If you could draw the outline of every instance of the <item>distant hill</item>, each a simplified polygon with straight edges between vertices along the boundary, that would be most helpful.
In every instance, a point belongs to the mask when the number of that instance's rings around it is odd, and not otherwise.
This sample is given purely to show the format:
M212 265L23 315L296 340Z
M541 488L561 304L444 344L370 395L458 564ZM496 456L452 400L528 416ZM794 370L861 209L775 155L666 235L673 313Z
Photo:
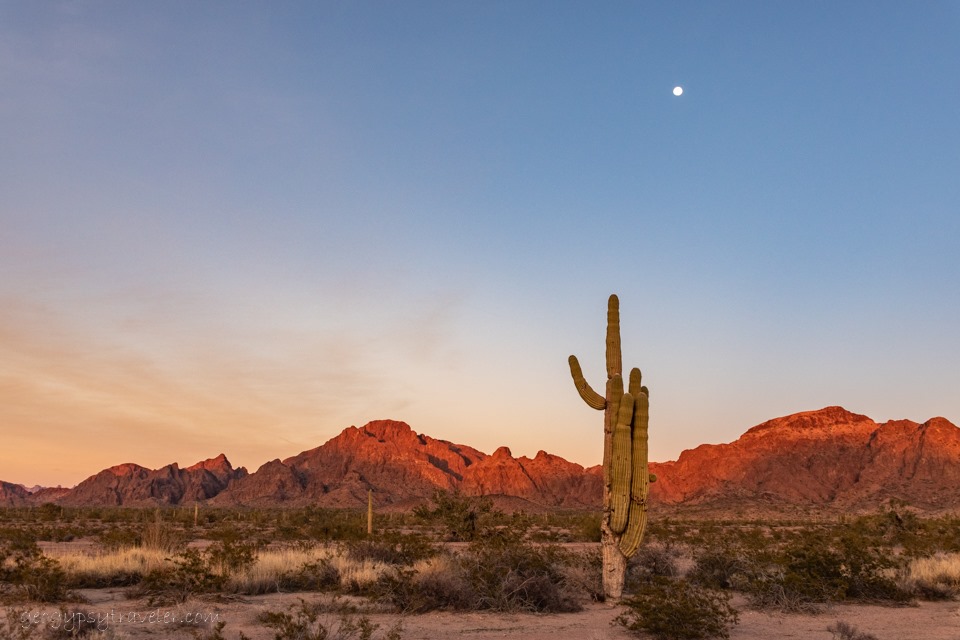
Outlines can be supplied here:
M0 483L0 505L36 504L142 506L190 504L199 501L222 506L315 506L352 508L366 505L367 491L372 490L377 508L407 509L426 500L437 488L493 497L506 508L538 511L561 509L599 509L602 477L600 467L586 468L540 450L534 458L516 457L504 446L490 455L469 447L419 434L402 422L379 419L360 428L350 427L321 446L286 459L269 461L253 473L234 468L223 455L181 470L175 463L154 471L134 464L118 465L94 475L70 490L42 490L33 494L18 484ZM960 508L960 429L941 417L923 423L901 420L880 424L836 406L774 419L752 428L732 444L704 445L683 452L676 461L650 464L657 478L650 493L655 508L760 512L800 509L870 511L896 498L927 512Z
M878 424L869 418L834 406L770 420L750 429L733 443L701 446L682 452L677 461L650 465L659 478L652 488L652 498L662 504L765 507L790 506L825 506L847 511L871 510L896 498L923 510L942 511L960 507L960 429L943 418L933 418L923 423L899 420Z

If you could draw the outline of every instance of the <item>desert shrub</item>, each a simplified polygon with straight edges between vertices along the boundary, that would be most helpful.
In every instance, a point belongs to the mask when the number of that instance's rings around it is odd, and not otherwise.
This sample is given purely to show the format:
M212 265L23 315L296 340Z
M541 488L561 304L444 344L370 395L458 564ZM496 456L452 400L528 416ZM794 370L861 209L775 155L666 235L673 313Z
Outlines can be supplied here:
M343 543L341 550L351 559L357 561L371 561L394 565L412 565L416 562L437 555L440 549L423 536L417 535L392 534L388 533L377 538Z
M753 570L746 551L736 545L729 544L720 547L701 549L694 553L694 565L687 577L690 581L705 587L715 589L729 589L742 586Z
M233 538L227 538L214 543L205 552L207 564L221 575L228 577L251 566L255 563L260 546L257 542L247 542L239 541Z
M358 517L355 511L340 511L315 507L308 507L285 516L285 527L296 527L300 532L300 537L305 539L322 541L339 540L361 540L367 537L365 521Z
M826 628L831 633L834 640L879 640L876 636L872 634L860 631L854 626L843 621L838 621Z
M501 512L494 510L492 502L489 498L465 496L458 491L450 492L438 490L432 495L433 509L422 505L414 508L414 514L421 520L437 524L443 527L447 539L451 541L470 541L482 536L495 526L495 522L504 516Z
M821 603L846 600L902 602L909 600L910 594L898 584L895 575L900 563L887 552L867 545L855 536L834 541L823 535L809 535L795 540L779 550L753 558L754 568L744 587L753 605L762 608L776 608L787 611L814 610Z
M35 513L39 520L44 521L54 521L60 518L63 513L63 507L57 505L53 503L44 503L35 509Z
M423 613L434 610L462 610L471 609L476 600L473 590L462 574L454 568L448 566L442 571L417 571L411 567L393 567L381 575L373 588L374 593L377 598L388 602L402 613Z
M568 612L582 609L579 600L565 582L561 567L567 562L568 554L555 545L533 545L522 541L522 533L503 530L500 534L473 541L458 559L461 572L473 592L475 600L473 608L500 611Z
M18 537L0 541L0 590L9 597L36 602L59 602L78 597L66 588L65 574L57 561L44 555L35 541L27 537Z
M582 519L574 530L575 538L582 541L593 542L600 542L601 538L601 516L596 515Z
M603 602L605 597L603 590L602 577L602 556L599 548L584 552L565 554L563 562L559 564L558 568L562 578L561 584L573 593L585 594L593 602Z
M131 590L131 595L138 597L147 597L151 606L183 603L193 595L221 591L226 584L227 577L214 571L205 554L195 549L187 549L176 556L168 559L168 566L150 571L143 577L142 581Z
M292 606L289 612L264 612L258 616L258 621L275 631L275 640L371 640L378 638L385 640L400 640L402 629L400 622L378 635L380 625L373 623L365 616L356 617L348 613L342 613L332 620L322 616L323 608L320 604L310 603L300 600L299 605Z
M729 638L729 629L738 622L737 612L729 603L730 596L722 592L702 587L684 580L673 580L659 578L643 586L631 597L621 603L628 608L616 618L615 622L637 635L647 633L660 640L691 640L715 638Z
M110 550L116 550L139 545L141 541L141 536L135 531L126 527L114 527L99 532L96 536L97 542L104 548Z
M900 603L910 600L912 594L903 589L896 578L897 573L903 570L904 562L893 555L891 549L863 546L857 539L844 539L839 542L843 573L847 583L843 597L848 600L869 601L881 601Z
M675 577L680 573L677 564L677 553L672 546L656 543L642 545L629 561L626 582L626 588L631 591L638 585L649 582L660 577Z
M336 589L340 586L340 571L327 559L322 559L305 563L294 571L282 573L278 579L278 589L296 591L324 591Z

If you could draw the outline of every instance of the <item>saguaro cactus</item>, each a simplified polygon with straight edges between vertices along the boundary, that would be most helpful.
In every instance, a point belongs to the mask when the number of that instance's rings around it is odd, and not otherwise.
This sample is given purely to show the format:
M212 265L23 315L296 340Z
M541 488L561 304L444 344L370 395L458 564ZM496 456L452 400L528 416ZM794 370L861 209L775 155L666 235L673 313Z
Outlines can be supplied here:
M368 489L368 495L367 518L367 532L368 536L373 536L373 507L372 490Z
M623 384L619 313L619 301L616 295L611 295L608 302L608 316L606 340L606 364L607 374L606 395L602 396L590 387L575 356L569 358L571 374L580 396L591 408L604 411L603 496L603 512L601 524L601 541L603 561L603 586L605 597L614 602L621 597L625 578L627 559L638 550L645 528L650 477L648 466L649 391L641 382L641 371L635 367L631 370L626 393Z

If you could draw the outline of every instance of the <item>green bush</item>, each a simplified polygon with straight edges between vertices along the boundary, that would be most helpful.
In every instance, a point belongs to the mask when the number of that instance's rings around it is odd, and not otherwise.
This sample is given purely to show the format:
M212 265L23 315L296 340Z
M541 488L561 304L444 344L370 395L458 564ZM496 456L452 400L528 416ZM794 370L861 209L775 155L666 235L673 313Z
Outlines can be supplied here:
M748 558L747 552L738 546L728 544L718 548L702 549L697 551L694 555L694 566L686 576L690 581L705 587L715 589L729 589L742 586L754 571Z
M66 588L66 575L57 561L44 555L35 541L28 536L20 536L0 541L0 592L16 600L53 603L79 598Z
M675 577L680 573L676 561L678 554L671 546L658 543L641 546L637 553L629 562L626 583L626 589L631 590L641 584L646 583L661 577Z
M737 612L729 603L730 596L722 592L702 587L684 580L673 580L659 578L639 588L636 594L621 603L628 608L616 618L615 622L637 635L648 633L658 640L694 640L714 638L729 638L729 629L738 622Z
M413 568L397 566L382 574L373 589L375 597L388 602L403 614L422 613L434 610L467 610L473 608L477 600L471 586L459 570L422 574L418 574Z
M219 574L223 576L228 577L252 566L256 561L260 545L256 542L242 542L232 538L227 538L213 544L205 550L206 563Z
M97 542L106 549L111 550L115 550L128 547L139 546L141 542L141 536L135 531L126 527L113 527L98 533L96 537Z
M431 499L435 507L418 506L414 510L415 516L424 521L441 525L445 531L446 538L450 541L471 541L486 534L503 516L501 512L494 510L492 502L489 498L465 496L458 491L451 492L436 490Z
M213 570L206 555L196 549L190 548L168 560L170 566L148 572L139 584L131 590L131 595L138 597L147 597L150 606L177 604L184 602L193 595L221 591L226 585L227 577Z
M752 559L752 573L744 587L753 605L762 608L776 608L788 611L815 610L819 604L847 600L875 602L880 601L901 603L910 600L911 594L900 587L895 577L901 562L894 558L891 551L870 546L869 542L855 536L848 536L833 541L827 535L811 533L788 544L781 549L762 554Z

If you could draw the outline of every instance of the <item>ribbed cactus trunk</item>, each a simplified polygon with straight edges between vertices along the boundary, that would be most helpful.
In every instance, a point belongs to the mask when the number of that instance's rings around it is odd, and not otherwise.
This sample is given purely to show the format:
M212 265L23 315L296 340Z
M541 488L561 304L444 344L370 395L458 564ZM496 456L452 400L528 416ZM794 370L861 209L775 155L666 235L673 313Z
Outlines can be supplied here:
M571 373L580 396L592 408L604 411L603 500L601 537L604 595L610 601L618 601L622 595L628 559L639 549L646 523L647 499L651 477L648 468L647 444L649 413L649 392L641 383L641 372L635 368L631 370L627 392L624 392L619 319L619 301L616 295L611 295L608 302L608 316L606 342L606 359L607 379L605 396L601 396L592 389L584 377L576 356L569 357Z
M367 532L368 536L373 536L373 509L372 490L368 490L368 497L367 520Z

